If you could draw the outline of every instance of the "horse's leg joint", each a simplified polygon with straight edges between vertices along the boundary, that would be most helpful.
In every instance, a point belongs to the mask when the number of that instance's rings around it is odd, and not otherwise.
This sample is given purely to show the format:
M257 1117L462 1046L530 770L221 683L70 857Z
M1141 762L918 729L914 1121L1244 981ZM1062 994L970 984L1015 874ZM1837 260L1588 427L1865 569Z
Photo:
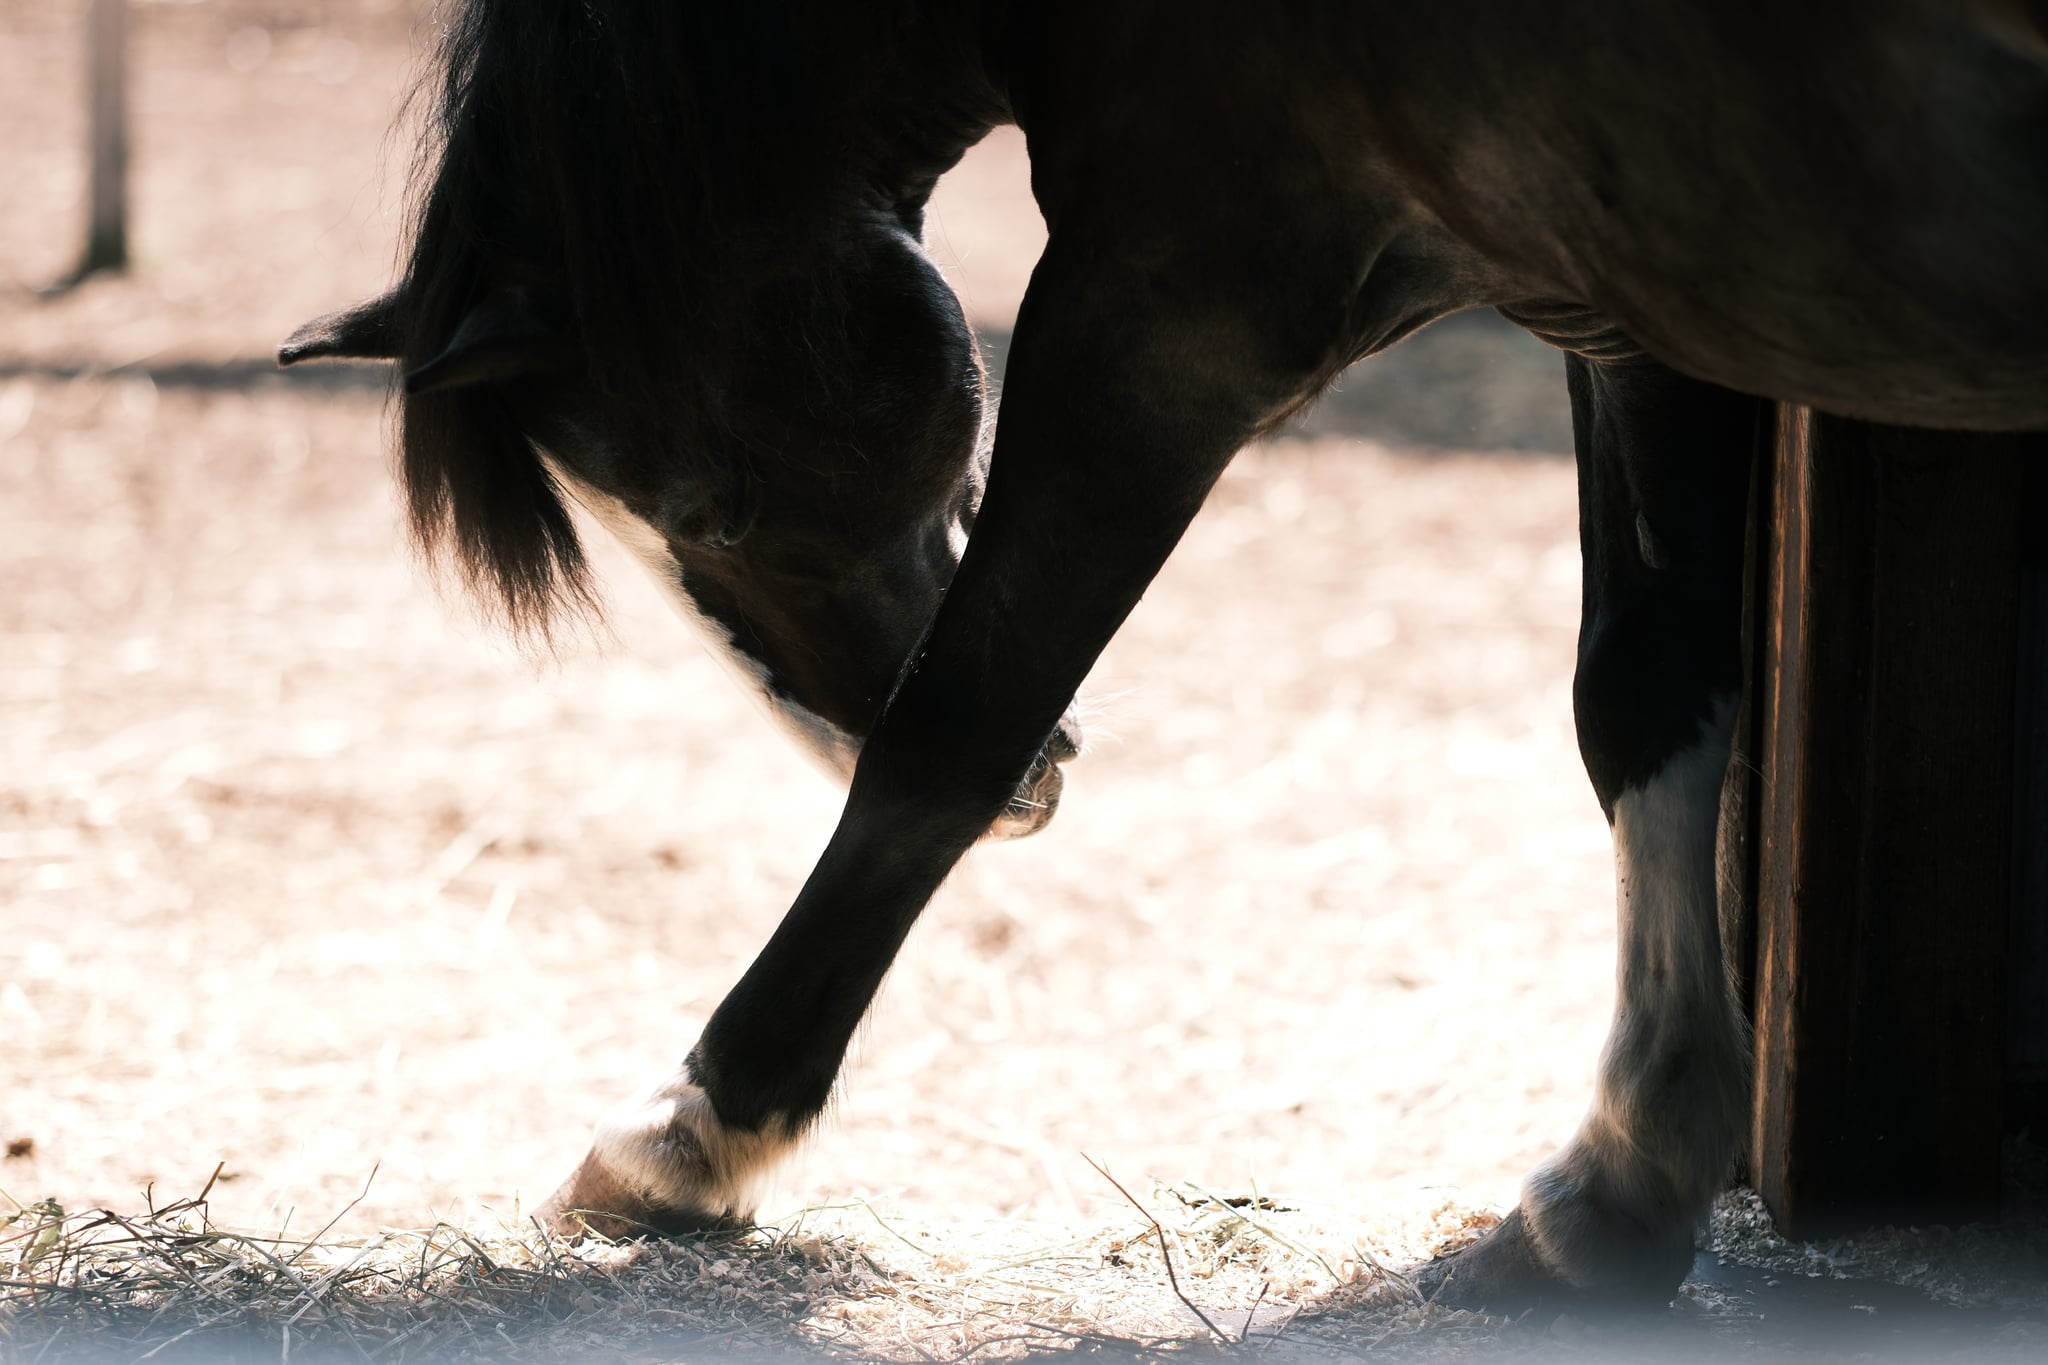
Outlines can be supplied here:
M682 1075L616 1106L597 1123L588 1153L572 1175L535 1213L551 1229L573 1235L589 1230L612 1238L740 1225L752 1219L759 1179L795 1145L798 1135L793 1126L774 1118L749 1128L723 1122L707 1091Z
M1437 1274L1449 1302L1490 1306L1587 1294L1645 1300L1669 1295L1690 1263L1692 1235L1729 1170L1742 1136L1749 1092L1749 1040L1724 974L1716 893L1716 840L1741 670L1740 592L1748 439L1755 417L1748 400L1640 363L1616 372L1577 358L1569 361L1579 452L1587 604L1574 695L1582 754L1613 830L1620 925L1616 1007L1591 1111L1571 1142L1530 1174L1515 1218Z

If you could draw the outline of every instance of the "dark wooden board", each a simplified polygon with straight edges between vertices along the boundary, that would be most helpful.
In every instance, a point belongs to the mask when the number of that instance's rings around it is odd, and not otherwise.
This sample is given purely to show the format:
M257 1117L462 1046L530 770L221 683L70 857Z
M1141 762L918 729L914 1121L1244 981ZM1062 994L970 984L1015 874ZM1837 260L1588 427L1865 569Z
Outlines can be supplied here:
M2015 897L2009 973L2009 1067L2008 1130L2025 1130L2036 1144L2048 1144L2048 450L2028 461L2026 495L2022 517L2022 594L2018 701L2014 724L2018 764L2014 807Z
M1755 877L1757 1091L1751 1176L1787 1232L1807 1236L1878 1220L1945 1221L1996 1208L2007 1044L2006 965L2012 930L2016 678L2027 457L2043 452L2043 439L1903 431L1785 409L1770 446L1767 533L1761 540L1754 740L1763 771L1749 826Z

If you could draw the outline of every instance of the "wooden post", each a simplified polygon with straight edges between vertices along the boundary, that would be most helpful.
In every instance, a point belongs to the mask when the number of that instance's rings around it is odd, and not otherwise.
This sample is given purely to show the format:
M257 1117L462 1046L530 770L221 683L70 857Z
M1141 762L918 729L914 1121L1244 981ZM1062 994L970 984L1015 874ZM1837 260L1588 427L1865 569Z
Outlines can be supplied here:
M1753 1180L1788 1235L1811 1236L1878 1220L1946 1221L1995 1211L2000 1179L2001 1104L2006 1062L2005 962L2012 919L2016 673L2021 615L2020 556L2027 457L2048 458L2044 438L1961 435L1879 427L1783 407L1773 443L1758 636L1757 739L1764 775L1752 842L1757 863L1755 1000L1758 1089L1751 1159Z
M2009 974L2009 1059L2008 1128L2026 1128L2038 1143L2048 1140L2048 448L2027 464L2028 489L2023 511L2021 659L2015 733L2019 769L2015 805L2015 904Z
M129 262L127 232L127 181L128 155L126 83L128 0L92 0L89 19L90 175L90 219L86 246L74 276L80 279L95 272L124 269Z
M1776 411L1772 405L1760 405L1761 415L1752 453L1743 592L1743 692L1734 721L1732 760L1723 784L1717 843L1717 895L1723 956L1731 985L1746 1018L1755 1022L1759 817L1763 800L1760 707L1768 691L1760 623L1769 619L1769 576L1764 562L1773 523ZM1741 1183L1751 1183L1746 1163L1736 1176Z

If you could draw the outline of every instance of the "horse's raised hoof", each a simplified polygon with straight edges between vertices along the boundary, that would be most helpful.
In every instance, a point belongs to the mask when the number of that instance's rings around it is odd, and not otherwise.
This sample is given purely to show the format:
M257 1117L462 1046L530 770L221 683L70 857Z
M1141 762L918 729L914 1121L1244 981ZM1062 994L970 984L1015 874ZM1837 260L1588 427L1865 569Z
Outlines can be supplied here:
M1412 1277L1425 1299L1452 1308L1480 1310L1510 1317L1529 1312L1561 1313L1578 1305L1584 1294L1546 1267L1540 1259L1519 1207L1476 1243L1458 1252L1437 1256Z
M547 1230L574 1239L591 1233L615 1240L652 1235L668 1236L750 1226L754 1214L754 1188L759 1176L794 1144L776 1124L755 1132L730 1128L720 1120L703 1089L679 1079L616 1108L597 1125L590 1150L570 1177L535 1210L535 1216Z

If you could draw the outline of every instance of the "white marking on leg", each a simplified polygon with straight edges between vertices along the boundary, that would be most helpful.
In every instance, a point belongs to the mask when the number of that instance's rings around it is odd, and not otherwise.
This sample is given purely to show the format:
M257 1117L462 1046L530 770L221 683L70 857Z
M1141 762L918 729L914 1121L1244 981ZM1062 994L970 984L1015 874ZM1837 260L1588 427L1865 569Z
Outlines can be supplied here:
M1720 1189L1740 1143L1751 1083L1748 1036L1723 966L1716 896L1716 843L1721 790L1730 751L1734 698L1719 700L1698 744L1678 754L1642 788L1623 792L1613 806L1620 927L1616 1012L1603 1054L1595 1105L1574 1140L1530 1175L1522 1200L1531 1235L1545 1264L1571 1282L1586 1288L1649 1271L1641 1259L1690 1262L1692 1230Z
M596 1125L590 1154L613 1176L654 1207L720 1217L751 1218L760 1177L794 1147L795 1141L778 1120L755 1132L731 1129L719 1120L706 1092L679 1076L614 1108Z

